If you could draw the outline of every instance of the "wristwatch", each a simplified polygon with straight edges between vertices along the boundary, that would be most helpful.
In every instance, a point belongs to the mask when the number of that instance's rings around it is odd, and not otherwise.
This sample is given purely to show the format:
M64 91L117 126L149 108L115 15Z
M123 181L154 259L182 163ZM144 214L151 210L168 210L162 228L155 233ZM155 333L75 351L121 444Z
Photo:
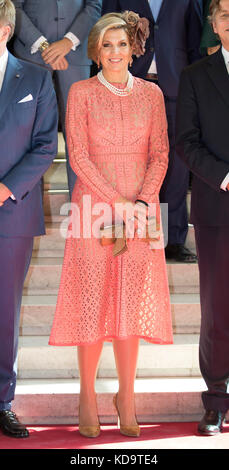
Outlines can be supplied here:
M146 201L139 199L137 199L136 198L135 203L139 202L144 204L144 205L148 207L149 205Z
M47 48L48 48L50 44L48 44L50 43L46 40L42 42L38 49L39 49L40 52L42 52Z

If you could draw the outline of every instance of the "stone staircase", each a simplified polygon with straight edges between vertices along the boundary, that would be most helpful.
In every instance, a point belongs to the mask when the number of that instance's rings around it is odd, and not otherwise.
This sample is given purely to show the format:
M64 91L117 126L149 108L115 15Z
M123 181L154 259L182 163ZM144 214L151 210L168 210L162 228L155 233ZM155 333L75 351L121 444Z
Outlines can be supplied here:
M44 237L35 237L33 257L25 283L21 315L18 364L18 380L14 405L14 409L23 422L30 424L65 424L78 422L79 379L76 347L49 347L48 342L56 301L61 272L65 242L64 238L59 234L67 213L60 215L60 207L68 201L68 196L63 137L59 134L59 154L44 177L44 207L47 232ZM172 308L174 339L174 345L153 345L141 339L135 390L136 394L136 407L138 419L143 422L162 421L194 421L199 419L203 411L200 393L205 387L198 367L198 349L200 318L198 265L194 264L187 265L170 262L167 266ZM118 389L118 384L112 347L111 343L105 342L98 370L96 387L100 419L103 423L116 421L116 413L112 403L112 396ZM195 250L193 226L189 226L188 246Z

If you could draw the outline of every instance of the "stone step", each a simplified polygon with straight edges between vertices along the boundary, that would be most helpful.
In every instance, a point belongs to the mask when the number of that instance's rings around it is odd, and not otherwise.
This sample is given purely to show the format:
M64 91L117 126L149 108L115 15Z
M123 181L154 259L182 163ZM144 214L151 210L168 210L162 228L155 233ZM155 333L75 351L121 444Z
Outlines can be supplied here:
M55 222L50 222L50 219L46 221L46 235L39 237L34 237L34 248L33 257L62 257L64 253L64 250L66 238L68 221L68 217L63 216L61 221ZM186 244L187 247L194 252L196 252L194 232L194 227L191 225L189 225L189 229Z
M67 176L66 167L66 160L63 158L58 157L54 160L52 164L43 176L44 188L46 190L52 189L53 190L67 190L68 188Z
M48 215L44 215L45 223L47 224L51 224L55 223L53 224L59 223L59 224L63 222L66 218L67 215L54 215L50 214Z
M24 294L41 295L45 294L52 295L58 293L58 288L60 281L61 270L63 258L55 258L52 257L48 258L32 258L26 278L24 284L24 288L23 290Z
M61 210L63 210L63 205L67 203L69 203L69 193L68 189L57 189L53 190L45 190L43 194L43 206L44 214L50 216L58 216L62 215L66 214L66 211L62 214Z
M60 131L58 134L58 152L55 159L54 159L52 164L43 176L44 188L46 190L52 189L53 190L68 190L67 178L66 165L65 144L63 135Z
M176 422L183 421L199 421L203 413L203 408L201 398L201 391L206 389L203 379L196 377L171 377L167 378L146 378L136 379L135 384L135 397L136 413L139 423L172 421ZM25 379L23 380L18 380L13 408L20 420L28 425L43 424L71 424L76 425L78 422L78 416L79 394L80 390L79 379L41 379L37 380ZM117 422L117 414L112 402L113 395L118 391L118 383L117 379L108 379L97 379L95 387L97 395L98 412L101 423L113 423Z
M33 250L34 250L33 257L44 256L43 251L47 252L49 249L50 253L50 256L53 257L52 251L58 250L61 252L60 256L62 256L64 251L65 244L67 231L67 217L62 217L61 222L51 222L46 221L45 224L46 231L46 235L38 237L34 237L34 241Z
M56 294L59 286L62 266L63 258L61 257L56 258L52 257L48 258L43 257L39 258L32 258L31 262L24 286L24 293L36 295L45 294ZM199 293L199 275L198 266L196 263L192 264L177 263L167 263L167 268L169 284L171 293Z
M56 158L61 158L61 159L65 158L65 143L64 138L62 132L58 132L58 153Z
M22 304L20 326L20 335L25 336L36 335L41 336L50 334L51 327L54 315L57 297L56 295L43 295L35 296L28 295L23 297ZM171 294L171 302L173 325L173 329L174 333L185 334L194 334L199 333L200 325L200 311L199 294Z
M173 376L200 376L198 357L198 347L199 335L174 335L174 344L170 345L158 345L147 342L141 338L140 342L139 355L137 369L137 377L153 377L160 376L164 377ZM19 341L18 378L70 378L79 377L77 361L77 350L76 346L57 347L48 345L49 336L20 336ZM97 378L105 377L106 378L117 377L114 357L112 343L105 341L99 364Z
M195 241L194 226L191 224L189 224L188 232L185 243L185 246L189 249L196 254L196 245Z

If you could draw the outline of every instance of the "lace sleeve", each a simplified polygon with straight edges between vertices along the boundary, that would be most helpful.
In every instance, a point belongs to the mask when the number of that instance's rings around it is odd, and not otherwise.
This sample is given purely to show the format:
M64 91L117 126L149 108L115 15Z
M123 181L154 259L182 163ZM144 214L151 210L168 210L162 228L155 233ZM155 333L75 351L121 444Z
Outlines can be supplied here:
M115 199L120 196L120 195L104 177L99 171L89 157L89 145L88 122L88 116L87 97L84 89L80 84L79 88L75 83L71 88L69 93L67 106L66 119L66 129L67 141L70 158L70 164L73 170L81 180L85 184L105 202L111 205Z
M149 159L147 168L144 179L143 185L141 190L137 197L149 203L153 202L154 198L158 196L160 189L168 167L168 157L169 147L167 129L167 121L165 109L164 98L161 91L157 86L157 90L154 91L153 98L155 103L153 111L153 119L151 132L149 142Z

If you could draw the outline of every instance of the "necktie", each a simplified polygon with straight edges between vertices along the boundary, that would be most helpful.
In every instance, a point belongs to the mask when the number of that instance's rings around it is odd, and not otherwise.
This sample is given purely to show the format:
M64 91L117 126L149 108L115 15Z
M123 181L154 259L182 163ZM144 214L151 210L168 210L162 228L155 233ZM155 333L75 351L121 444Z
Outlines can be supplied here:
M158 16L162 3L163 0L149 0L149 4L155 21L156 23Z

